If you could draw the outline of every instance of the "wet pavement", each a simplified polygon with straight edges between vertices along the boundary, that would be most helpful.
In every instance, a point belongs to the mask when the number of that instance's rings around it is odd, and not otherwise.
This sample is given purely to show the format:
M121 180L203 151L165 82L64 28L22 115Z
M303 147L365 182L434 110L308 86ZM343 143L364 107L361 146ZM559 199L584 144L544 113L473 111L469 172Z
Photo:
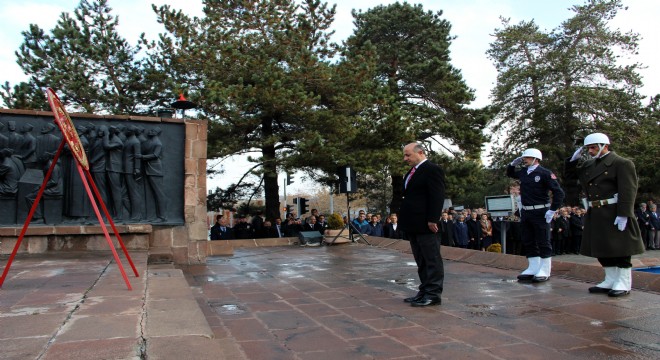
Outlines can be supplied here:
M593 283L573 275L571 268L593 267L592 259L571 255L555 257L557 273L545 284L521 284L514 280L520 270L501 266L497 259L518 264L523 260L511 255L472 253L444 248L446 277L441 306L414 308L401 301L415 293L418 282L413 256L405 252L405 243L382 247L351 244L313 248L292 246L236 248L232 257L209 257L207 264L177 268L172 265L146 265L147 252L130 252L141 277L128 276L134 289L129 292L109 252L77 253L17 257L0 292L0 359L387 359L578 359L585 358L638 359L660 358L660 292L653 291L654 277L626 297L615 299L586 292ZM660 251L644 253L637 263L657 263ZM0 258L3 269L7 258Z

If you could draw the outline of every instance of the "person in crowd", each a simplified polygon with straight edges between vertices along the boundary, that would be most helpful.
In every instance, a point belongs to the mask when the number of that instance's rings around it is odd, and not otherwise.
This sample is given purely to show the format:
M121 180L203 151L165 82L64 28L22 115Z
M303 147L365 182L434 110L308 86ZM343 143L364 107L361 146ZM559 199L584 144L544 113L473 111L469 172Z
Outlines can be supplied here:
M520 220L517 214L519 214L517 211L511 218L510 225L510 229L507 235L507 247L506 252L507 254L520 255L524 254L522 241L521 226Z
M565 207L559 210L559 214L555 221L557 240L558 247L555 250L555 254L561 255L569 252L569 247L571 235L570 222L568 212Z
M651 246L650 246L652 250L660 250L660 215L657 210L657 205L653 203L653 204L649 205L649 235L648 235Z
M307 220L306 224L302 225L302 230L300 231L317 231L323 235L323 231L321 226L317 221L316 216L312 215L310 215Z
M388 238L397 239L405 239L405 235L401 229L401 228L398 223L398 217L396 213L393 213L389 216L390 222L387 226L388 230Z
M422 307L440 304L444 281L444 270L438 237L439 221L445 196L445 182L443 169L427 160L424 148L418 143L410 143L403 148L404 160L411 168L404 178L403 198L399 213L400 226L410 242L411 248L417 267L420 280L419 290L415 296L403 300L415 307Z
M454 246L454 238L453 223L450 219L448 212L443 212L441 216L440 223L440 228L439 233L441 241L441 245L446 246Z
M251 225L247 220L246 215L239 215L237 224L233 228L236 239L253 239L255 236L254 231Z
M573 213L570 218L571 240L570 252L574 254L579 254L582 239L583 227L583 220L584 210L576 207L573 209Z
M647 250L651 250L651 247L648 241L648 231L650 223L649 220L649 214L647 210L647 203L640 203L639 207L635 212L635 216L639 226L641 232L641 236Z
M371 220L365 228L365 229L364 233L368 235L373 236L383 237L383 229L382 225L379 221L377 215L372 215Z
M298 237L299 233L302 228L302 223L300 219L295 218L295 213L290 213L287 219L283 226L284 230L284 237Z
M469 233L467 225L465 222L465 217L462 213L459 214L456 222L453 226L453 238L456 246L462 248L467 248L469 241Z
M250 223L254 233L262 233L261 230L264 225L265 221L263 216L263 212L262 210L258 210L254 216L252 218Z
M354 219L353 218L352 224L354 228L353 231L357 231L361 233L365 233L366 232L366 228L368 225L367 217L364 211L360 211L358 217Z
M521 205L521 226L523 241L529 266L518 276L518 281L545 282L550 278L551 270L551 259L553 252L552 246L548 235L549 224L552 220L556 210L560 207L565 195L553 172L541 166L542 154L538 149L531 148L526 150L507 167L506 175L520 181ZM550 190L552 194L552 202L549 195ZM522 168L517 167L524 164Z
M578 179L586 196L588 208L584 221L584 227L580 252L583 255L597 258L605 273L604 281L588 289L590 293L607 293L611 298L629 295L632 284L632 255L644 253L644 247L638 222L634 220L634 204L638 183L634 163L610 150L610 139L604 133L593 133L584 138L584 146L577 149L571 158L566 161L566 179ZM591 159L582 162L578 161L581 157L585 146Z
M286 236L284 231L284 227L282 221L283 220L279 217L277 217L276 219L275 217L275 222L274 226L276 237L281 238Z
M481 216L480 224L481 234L481 250L483 251L487 249L492 243L492 235L493 231L492 224L491 220L488 218L488 214L484 213Z
M478 218L478 214L475 210L470 213L470 218L466 221L468 229L468 237L469 235L468 244L468 248L475 250L481 250L480 242L481 244L481 226L480 221Z
M321 234L325 234L325 232L328 228L328 223L325 217L325 215L321 214L317 216L317 222L319 225L321 229Z
M256 237L259 238L279 238L278 234L277 229L273 226L271 221L269 220L265 220L259 230L255 230Z
M234 239L234 234L232 228L228 226L228 222L226 218L221 215L217 215L215 224L211 227L210 234L210 240L229 240Z

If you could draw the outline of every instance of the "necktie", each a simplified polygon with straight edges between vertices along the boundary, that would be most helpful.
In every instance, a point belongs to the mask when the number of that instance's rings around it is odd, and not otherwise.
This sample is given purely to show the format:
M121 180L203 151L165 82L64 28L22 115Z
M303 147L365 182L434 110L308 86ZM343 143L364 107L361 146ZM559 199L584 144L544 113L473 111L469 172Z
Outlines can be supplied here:
M278 237L282 237L281 235L280 226L281 225L276 225L278 236Z
M225 227L221 227L221 232L225 232L226 230L226 228Z
M410 171L410 172L407 178L406 179L404 188L407 188L408 183L414 174L416 170L416 167L413 167Z

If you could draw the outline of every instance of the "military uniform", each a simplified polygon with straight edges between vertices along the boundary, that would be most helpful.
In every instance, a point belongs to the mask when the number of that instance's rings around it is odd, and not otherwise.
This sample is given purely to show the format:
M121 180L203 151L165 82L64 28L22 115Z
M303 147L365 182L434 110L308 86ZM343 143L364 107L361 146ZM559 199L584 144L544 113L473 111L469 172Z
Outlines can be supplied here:
M578 166L578 161L566 162L567 175L577 177L587 197L588 210L584 218L584 227L580 251L582 255L599 258L621 257L644 253L644 247L641 237L641 232L634 213L634 203L638 184L634 164L629 160L611 151L605 156L598 159L590 159ZM613 222L617 216L628 217L628 222L624 231L618 231Z
M555 175L549 170L539 165L532 171L528 174L528 168L523 168L517 171L515 166L509 165L507 168L507 176L520 180L522 210L521 208L521 223L522 239L526 252L527 258L536 257L547 258L552 256L553 252L549 236L549 224L546 222L545 215L548 210L556 211L560 207L564 197L564 193L559 184ZM549 191L552 191L552 203L550 200Z

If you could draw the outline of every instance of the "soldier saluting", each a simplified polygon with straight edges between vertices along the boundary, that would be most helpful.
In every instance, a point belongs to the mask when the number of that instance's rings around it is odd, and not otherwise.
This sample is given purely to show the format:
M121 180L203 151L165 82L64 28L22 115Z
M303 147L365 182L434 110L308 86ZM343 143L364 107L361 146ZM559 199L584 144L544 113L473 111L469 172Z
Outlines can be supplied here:
M566 177L577 178L586 195L587 212L584 218L584 227L580 252L583 256L596 257L606 273L604 281L589 289L589 293L606 293L613 298L629 294L632 280L631 267L631 255L643 253L644 248L638 223L634 219L634 205L638 184L635 168L631 161L618 155L609 149L610 145L609 137L602 133L592 133L583 140L591 159L582 162L578 161L581 157L584 148L580 147L566 163Z
M507 176L520 180L521 198L522 208L520 212L521 216L521 226L522 238L529 266L518 277L518 281L544 282L549 279L551 272L551 259L553 251L549 236L549 224L552 220L555 213L560 206L565 196L553 172L539 165L543 154L537 149L531 148L526 150L507 167ZM552 201L550 201L549 191L552 191ZM521 164L522 168L516 169Z

